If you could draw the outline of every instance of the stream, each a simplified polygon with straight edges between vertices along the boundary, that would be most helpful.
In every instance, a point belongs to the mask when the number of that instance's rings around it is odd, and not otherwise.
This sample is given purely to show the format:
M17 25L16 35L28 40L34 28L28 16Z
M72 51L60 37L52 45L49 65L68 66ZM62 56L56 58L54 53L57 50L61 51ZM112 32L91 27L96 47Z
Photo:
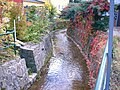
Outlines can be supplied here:
M87 78L89 77L88 72L84 58L80 52L80 51L72 41L68 38L66 34L66 30L62 30L55 32L54 36L52 40L53 44L53 55L50 60L48 66L47 64L47 68L43 70L42 74L41 72L40 80L34 83L29 90L90 90L90 88L88 84L89 79Z

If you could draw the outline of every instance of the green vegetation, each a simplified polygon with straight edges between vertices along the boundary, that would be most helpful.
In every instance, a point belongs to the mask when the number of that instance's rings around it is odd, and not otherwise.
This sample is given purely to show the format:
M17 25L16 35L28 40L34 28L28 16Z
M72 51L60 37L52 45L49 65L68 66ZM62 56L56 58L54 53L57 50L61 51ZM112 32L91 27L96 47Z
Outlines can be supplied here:
M56 8L50 3L46 3L45 5L46 11L47 9L49 14L48 15L49 21L52 21L53 23L54 19L55 15L56 17L57 12Z
M6 22L6 17L8 22L2 23L4 25L1 29L5 29L3 31L6 29L13 29L14 24L13 23L14 20L16 20L16 25L17 39L21 40L22 41L27 41L38 42L40 40L40 36L47 32L46 30L48 30L48 25L49 27L51 20L52 22L56 14L56 10L53 6L52 4L46 4L45 7L41 7L31 6L27 7L24 11L22 4L18 4L14 2L8 2L5 0L1 0L0 2L0 6L1 5L3 9L2 10L3 14L1 18L1 19L5 18L4 22L5 20Z
M13 30L13 26L14 26L13 22L14 20L16 21L16 25L17 39L22 41L25 42L31 42L38 43L40 41L40 37L49 32L49 27L51 23L53 23L55 15L56 15L56 10L50 3L49 6L45 5L45 7L39 7L31 6L24 9L22 5L23 4L18 4L14 2L9 2L6 0L0 0L0 4L2 15L0 15L0 34L5 33L6 33L6 30ZM2 51L0 49L0 63L3 62L7 61L9 59L13 59L15 57L14 54L13 47L7 49ZM8 41L12 43L13 41L13 36L11 35L8 35L0 37L0 48L4 48L2 47L6 46L4 42L8 42Z
M5 88L1 88L1 90L7 90Z
M120 4L116 4L114 5L115 11L118 10L118 7Z
M113 45L113 57L117 57L115 58L118 59L120 58L116 58L119 57L120 53L119 50L120 50L119 46L120 42L120 37L118 36L114 36Z
M16 20L16 28L17 32L16 30L17 34L17 38L20 40L23 40L23 37L27 34L25 33L27 29L26 26L26 20L24 15L23 10L22 4L19 4L19 5L13 2L9 2L1 1L3 6L2 5L3 8L2 13L3 11L2 15L2 19L5 19L2 21L4 21L3 25L4 23L4 27L2 28L6 29L13 30L14 24L14 20Z
M2 14L0 18L2 21L1 23L0 21L0 34L6 33L6 30L13 30L13 24L14 26L13 22L15 18L16 22L18 20L17 18L19 15L22 19L21 21L23 20L22 15L23 17L21 10L21 5L17 5L17 4L13 2L9 2L6 0L0 0L0 7L2 8L1 10ZM1 36L0 39L0 49L4 49L3 50L0 50L0 62L1 64L9 60L14 59L15 59L17 55L15 56L14 52L13 47L7 48L6 47L6 46L10 46L10 44L13 44L13 35L11 34L9 35ZM25 30L23 27L25 24L22 22L23 23L22 26L18 26L16 27L17 29L17 38L21 39L20 40L24 37L25 33L22 31L26 31ZM6 48L7 49L5 49L2 48ZM21 33L20 35L18 34ZM20 28L22 29L19 29Z
M62 12L61 17L61 18L68 19L73 18L74 19L76 14L79 12L83 12L87 11L87 8L90 4L90 2L82 2L80 3L70 3L67 7L66 6Z
M5 62L10 60L15 59L16 56L15 55L13 49L9 48L8 49L2 50L0 52L0 64L5 63Z
M40 40L40 36L46 33L48 29L48 27L50 23L48 19L48 14L46 13L48 13L46 9L43 7L38 7L32 6L27 8L26 7L26 12L28 16L27 15L28 22L27 20L28 24L27 30L26 34L27 34L24 38L25 41L39 42Z
M56 30L68 28L69 20L56 20L55 22L50 25L50 30L53 31L51 30Z
M31 68L29 68L28 71L28 75L32 75L32 73L33 73Z
M25 8L24 9L22 4L18 4L14 2L9 2L6 0L0 0L0 5L2 8L2 15L0 15L0 20L2 20L2 22L0 22L0 34L5 33L6 33L6 30L13 30L14 26L14 20L16 21L16 25L17 39L24 42L31 42L36 43L40 42L42 36L43 36L48 33L52 30L61 29L66 28L68 22L65 21L61 19L54 19L57 13L56 14L56 9L53 5L49 3L45 3L45 6L43 7L30 6ZM1 51L0 52L0 63L2 63L8 60L16 58L15 57L13 47L11 47L5 50ZM12 34L10 35L8 35L0 37L0 48L2 48L7 45L4 43L13 43L13 39L14 41Z
M120 68L120 36L114 36L113 45L113 56L112 65L111 78L111 84L110 82L111 86L111 89L115 90L113 89L119 90L120 88L120 81L119 83L120 75L119 76Z
M61 17L65 19L72 19L70 20L75 21L75 18L79 16L80 20L81 21L83 25L85 24L86 26L86 21L90 21L91 19L92 24L92 29L96 32L97 30L106 31L107 31L108 27L109 16L107 16L107 14L109 10L109 3L106 1L102 1L99 3L96 1L84 2L84 1L82 2L81 0L81 3L71 3L65 8L64 9L62 12L62 13ZM86 19L89 17L90 19ZM79 19L77 19L78 20L79 22Z
M63 17L65 14L65 18L70 18L70 23L67 32L67 34L73 38L81 47L83 51L83 52L86 56L85 55L86 60L87 68L88 66L89 76L89 84L91 88L92 89L93 89L95 85L96 77L98 74L99 69L101 60L101 54L100 56L101 50L106 44L107 37L107 33L105 31L109 30L108 29L108 21L109 16L107 16L107 14L109 10L109 2L106 0L99 0L99 2L96 0L94 0L88 3L83 4L79 3L75 3L75 5L71 6L67 6L69 7L65 8L65 12L63 13ZM68 14L71 13L71 9L74 13L71 15ZM78 5L77 7L75 6ZM70 16L72 17L67 17Z

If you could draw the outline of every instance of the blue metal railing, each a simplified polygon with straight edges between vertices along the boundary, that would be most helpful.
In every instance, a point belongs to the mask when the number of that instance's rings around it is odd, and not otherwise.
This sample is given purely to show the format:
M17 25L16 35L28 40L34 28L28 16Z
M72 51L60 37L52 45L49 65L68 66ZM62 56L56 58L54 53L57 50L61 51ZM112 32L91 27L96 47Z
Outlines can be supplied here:
M106 79L107 74L106 70L107 66L108 52L108 42L107 42L104 53L101 65L99 71L98 78L96 83L95 90L104 90L105 89Z
M104 53L104 54L101 65L100 67L98 76L95 88L95 90L109 90L110 77L111 69L112 56L112 52L113 40L113 35L114 21L114 0L110 0L110 13L109 26L109 30L108 39Z
M16 55L16 43L15 45L16 39L16 30L15 19L14 22L14 30L6 30L6 33L4 33L0 34L0 36L5 36L11 34L13 35L14 43L13 44L7 43L9 45L5 45L4 47L1 48L0 46L0 50L3 50L12 46L14 46L14 52Z

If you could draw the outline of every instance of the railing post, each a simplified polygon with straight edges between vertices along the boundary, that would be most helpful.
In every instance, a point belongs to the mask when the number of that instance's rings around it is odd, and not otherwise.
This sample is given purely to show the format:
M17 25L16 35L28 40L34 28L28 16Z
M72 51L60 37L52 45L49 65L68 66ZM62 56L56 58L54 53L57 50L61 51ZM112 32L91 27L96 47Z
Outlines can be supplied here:
M112 56L113 42L113 36L114 22L114 0L110 0L110 13L109 26L109 32L108 45L108 57L107 70L106 84L106 86L105 90L109 90L110 77L111 69Z
M16 23L14 19L14 36L16 42Z
M14 52L16 56L16 44L15 43L17 39L16 38L16 23L14 19L14 31L13 35L14 41Z
M105 89L106 81L106 72L107 74L106 70L107 66L106 67L107 60L108 46L108 40L106 44L106 45L103 56L102 61L100 67L99 72L96 83L95 88L94 90L104 90Z

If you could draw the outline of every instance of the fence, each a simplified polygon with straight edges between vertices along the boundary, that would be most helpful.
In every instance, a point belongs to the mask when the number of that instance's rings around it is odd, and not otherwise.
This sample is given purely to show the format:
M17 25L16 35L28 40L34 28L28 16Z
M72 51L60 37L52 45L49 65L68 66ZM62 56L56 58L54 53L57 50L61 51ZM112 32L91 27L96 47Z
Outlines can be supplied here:
M114 21L114 0L110 0L110 13L109 26L109 30L108 39L104 53L102 61L99 72L98 77L95 88L95 90L109 90L110 77L111 69L112 55L112 51L113 39L113 35Z
M4 33L0 34L0 38L2 36L4 36L12 34L13 35L14 43L13 44L8 42L8 43L3 46L5 47L1 47L0 50L5 50L3 49L10 48L12 45L14 48L14 52L16 55L16 43L15 45L16 39L16 32L15 19L14 21L14 29L12 30L6 30L6 33Z
M98 77L95 88L95 90L105 90L105 86L106 82L107 70L106 72L107 68L106 70L107 66L108 52L108 42L107 42L104 53L102 61L99 72Z

